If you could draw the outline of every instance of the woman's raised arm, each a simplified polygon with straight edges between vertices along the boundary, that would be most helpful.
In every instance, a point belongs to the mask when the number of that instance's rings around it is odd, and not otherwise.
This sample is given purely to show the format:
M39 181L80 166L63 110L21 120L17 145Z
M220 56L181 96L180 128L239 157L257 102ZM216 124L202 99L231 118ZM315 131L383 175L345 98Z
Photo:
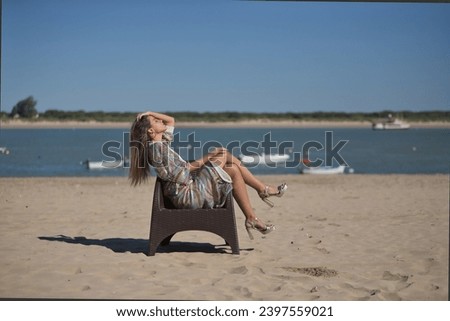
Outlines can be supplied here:
M137 115L137 118L138 120L145 116L152 116L155 118L162 120L165 125L174 127L175 125L175 120L173 117L160 113L148 111L147 112L141 113Z

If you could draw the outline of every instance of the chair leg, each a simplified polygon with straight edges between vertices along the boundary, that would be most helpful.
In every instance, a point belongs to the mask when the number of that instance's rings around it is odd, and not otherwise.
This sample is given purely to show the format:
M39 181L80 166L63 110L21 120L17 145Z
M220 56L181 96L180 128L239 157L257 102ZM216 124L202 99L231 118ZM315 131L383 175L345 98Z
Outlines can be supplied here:
M237 237L237 233L235 236L231 236L229 237L230 243L228 240L224 239L227 246L231 246L230 247L232 251L232 254L238 255L240 254L240 250Z
M175 234L175 233L171 235L170 235L163 240L160 245L163 246L168 246L172 238Z
M148 256L154 256L159 246L168 246L171 240L171 239L175 234L175 233L168 236L161 241L158 241L161 239L156 237L150 237L149 249Z

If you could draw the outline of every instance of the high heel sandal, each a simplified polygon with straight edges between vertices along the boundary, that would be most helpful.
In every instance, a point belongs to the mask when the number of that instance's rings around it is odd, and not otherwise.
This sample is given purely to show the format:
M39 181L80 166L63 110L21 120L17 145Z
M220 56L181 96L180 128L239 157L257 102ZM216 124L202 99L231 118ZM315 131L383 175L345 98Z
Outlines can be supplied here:
M259 221L258 220L256 217L253 221L247 220L245 222L245 226L250 239L253 240L254 238L252 232L251 234L251 229L252 229L256 230L264 235L269 233L274 230L275 230L275 226L271 224L264 224L264 227L262 227L255 224Z
M263 192L259 193L260 198L269 206L271 207L275 207L274 206L273 202L268 199L269 197L273 196L282 197L287 189L287 185L285 182L277 187L278 192L276 193L269 193L269 186L265 186L265 188Z

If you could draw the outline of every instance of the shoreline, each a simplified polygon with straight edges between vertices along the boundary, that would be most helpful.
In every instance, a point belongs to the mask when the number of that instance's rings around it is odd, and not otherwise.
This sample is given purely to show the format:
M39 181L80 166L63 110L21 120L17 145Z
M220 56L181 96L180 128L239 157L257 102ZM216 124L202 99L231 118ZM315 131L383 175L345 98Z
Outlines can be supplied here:
M176 127L179 128L268 128L366 128L371 129L371 122L367 121L281 121L259 120L250 121L228 122L177 122ZM9 120L0 122L0 129L46 129L105 128L131 128L131 122L108 122L88 121L84 122L78 121L35 121ZM418 128L450 128L450 122L410 122L411 129Z

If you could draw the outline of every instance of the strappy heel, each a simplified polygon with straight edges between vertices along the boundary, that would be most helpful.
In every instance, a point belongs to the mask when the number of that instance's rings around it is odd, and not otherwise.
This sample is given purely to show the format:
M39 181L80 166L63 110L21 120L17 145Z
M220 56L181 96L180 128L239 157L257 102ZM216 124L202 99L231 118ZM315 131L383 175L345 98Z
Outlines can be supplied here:
M274 193L269 193L269 186L265 186L265 188L263 192L259 193L260 198L269 206L272 207L274 207L274 205L272 201L268 199L269 197L273 196L282 197L287 189L287 185L285 182L277 187L278 192Z
M256 230L264 235L268 234L269 233L274 230L275 230L275 226L271 224L264 224L264 227L262 227L255 224L259 221L258 220L256 217L253 221L247 220L245 222L245 226L250 239L253 240L254 238L251 230Z

